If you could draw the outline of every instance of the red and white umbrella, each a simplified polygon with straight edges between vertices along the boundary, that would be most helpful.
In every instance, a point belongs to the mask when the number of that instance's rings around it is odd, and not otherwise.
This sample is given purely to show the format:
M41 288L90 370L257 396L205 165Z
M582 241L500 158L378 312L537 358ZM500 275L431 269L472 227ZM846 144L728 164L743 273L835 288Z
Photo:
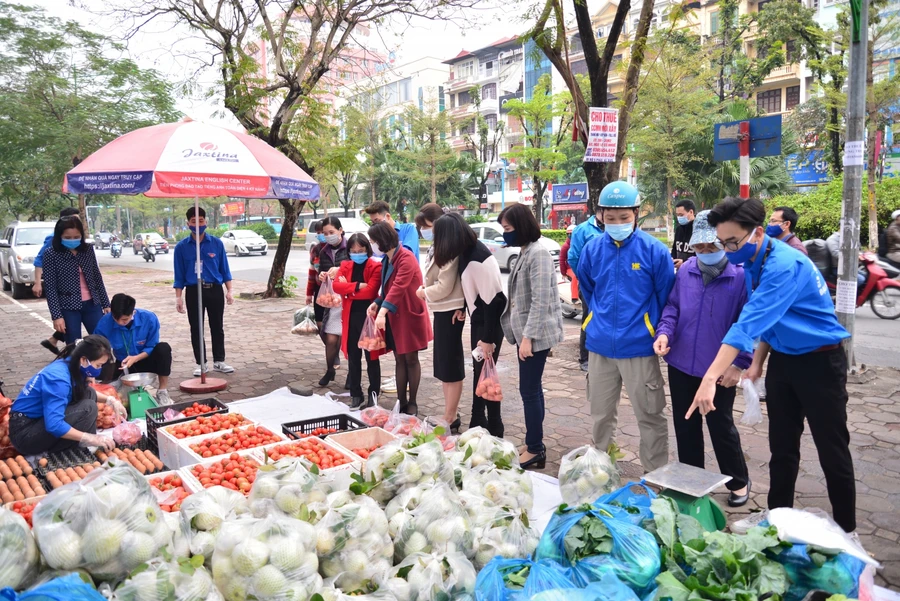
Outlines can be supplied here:
M77 194L132 195L142 194L155 198L194 198L198 208L200 197L272 198L302 200L314 200L319 198L319 184L280 152L257 138L227 129L186 119L184 121L141 128L117 138L89 156L65 175L63 191ZM196 266L201 344L201 378L181 383L181 389L187 392L209 392L224 389L228 383L220 379L207 380L201 286L202 268L199 238L196 242Z
M155 198L228 196L246 198L279 198L315 201L319 196L319 185L305 172L280 152L257 138L220 127L192 121L184 121L138 129L122 136L90 155L66 175L63 191L78 194L141 194Z

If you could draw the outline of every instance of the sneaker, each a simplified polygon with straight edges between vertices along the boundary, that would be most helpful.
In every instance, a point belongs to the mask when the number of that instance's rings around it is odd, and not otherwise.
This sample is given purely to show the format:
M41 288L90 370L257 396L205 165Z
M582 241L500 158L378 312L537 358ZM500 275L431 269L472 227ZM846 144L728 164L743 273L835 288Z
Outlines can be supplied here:
M396 393L397 389L396 378L392 377L386 379L382 381L381 388L382 392Z
M157 393L157 404L160 406L167 405L171 405L173 402L168 393L167 390L159 390Z
M224 361L214 362L213 367L214 370L223 373L232 373L235 371L233 367L227 364Z
M733 523L729 528L732 533L742 535L747 533L752 528L758 526L767 519L768 511L764 509L763 511L752 513L747 517Z
M200 364L197 364L192 374L196 377L200 377L202 372ZM206 366L204 370L208 372L208 366Z

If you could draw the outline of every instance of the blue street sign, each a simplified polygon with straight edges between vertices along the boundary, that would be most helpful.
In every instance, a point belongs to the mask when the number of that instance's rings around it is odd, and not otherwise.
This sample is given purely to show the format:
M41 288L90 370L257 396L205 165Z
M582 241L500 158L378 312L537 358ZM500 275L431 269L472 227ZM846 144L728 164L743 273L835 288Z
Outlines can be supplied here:
M750 126L750 158L781 155L781 147L782 119L780 115L748 119ZM714 161L739 160L739 121L716 124L714 138Z
M795 185L811 185L824 183L830 180L826 158L824 150L812 150L804 155L798 154L793 154L785 156L785 162L787 171Z
M578 184L558 185L554 185L552 189L552 204L560 204L585 203L588 196L588 187L587 183L576 183Z

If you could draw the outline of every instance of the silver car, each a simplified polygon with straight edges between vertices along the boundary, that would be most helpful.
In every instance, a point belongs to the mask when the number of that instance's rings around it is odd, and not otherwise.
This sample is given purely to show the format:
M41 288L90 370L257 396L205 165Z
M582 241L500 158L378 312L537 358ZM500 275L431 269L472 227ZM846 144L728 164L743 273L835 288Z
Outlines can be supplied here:
M56 222L25 222L17 221L8 225L0 238L0 272L4 292L12 290L13 298L19 299L31 296L30 289L34 282L34 259L41 248L46 238L53 235Z
M472 227L479 240L489 248L496 258L501 268L512 271L519 257L520 247L508 247L504 245L503 234L503 228L498 222L474 223ZM560 245L552 239L542 236L539 241L550 253L556 267L559 268Z
M337 216L340 221L346 238L348 238L355 233L361 233L366 234L370 226L366 222L361 219L350 217L343 217ZM307 232L305 246L308 252L318 241L314 228L310 227ZM311 226L315 221L313 219Z

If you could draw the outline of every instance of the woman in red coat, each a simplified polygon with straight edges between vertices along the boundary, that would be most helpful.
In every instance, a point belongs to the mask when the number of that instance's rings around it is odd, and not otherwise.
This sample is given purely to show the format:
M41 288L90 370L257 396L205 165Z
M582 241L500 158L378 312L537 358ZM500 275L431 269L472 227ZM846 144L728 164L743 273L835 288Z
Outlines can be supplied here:
M418 356L419 351L426 349L433 337L431 324L425 302L416 295L416 291L423 285L422 271L416 258L411 252L400 246L397 231L386 222L374 224L368 231L369 240L383 253L381 281L381 294L369 308L369 314L374 317L376 327L384 331L388 349L395 352L397 389L401 412L412 415L417 415L417 393L421 376L421 368ZM409 387L409 394L407 399L407 383Z
M355 233L348 240L349 255L351 260L342 262L335 275L333 285L335 292L343 297L342 316L342 351L349 361L349 382L352 409L374 406L376 397L380 392L381 373L379 357L385 350L365 351L369 384L368 393L364 400L361 386L363 351L358 345L369 305L378 296L382 267L380 262L371 259L373 253L369 241L363 233Z

